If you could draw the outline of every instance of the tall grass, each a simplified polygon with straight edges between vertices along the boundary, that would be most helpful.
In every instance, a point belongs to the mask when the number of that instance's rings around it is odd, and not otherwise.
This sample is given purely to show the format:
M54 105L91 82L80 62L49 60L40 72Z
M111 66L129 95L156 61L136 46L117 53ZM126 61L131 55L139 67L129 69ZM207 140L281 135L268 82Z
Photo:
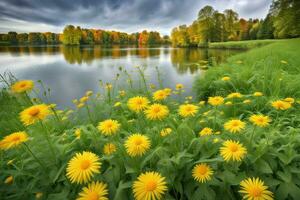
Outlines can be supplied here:
M272 98L289 96L300 97L300 91L297 85L300 85L300 39L293 39L278 42L237 55L229 58L227 62L216 67L211 68L202 76L197 79L194 84L194 88L197 92L198 98L205 99L209 96L214 95L224 95L234 91L238 91L244 93L259 91ZM229 76L231 78L230 82L225 82L220 79L225 76Z
M284 41L285 40L251 40L247 41L235 41L223 42L219 42L209 43L208 47L210 48L221 49L251 49L257 47L261 47L272 43Z

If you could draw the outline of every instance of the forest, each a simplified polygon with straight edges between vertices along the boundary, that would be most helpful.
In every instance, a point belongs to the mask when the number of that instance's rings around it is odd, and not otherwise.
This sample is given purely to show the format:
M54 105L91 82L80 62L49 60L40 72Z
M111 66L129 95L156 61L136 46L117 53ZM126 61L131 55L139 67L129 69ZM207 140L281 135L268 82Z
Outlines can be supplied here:
M173 46L179 46L183 47L194 46L206 46L210 42L242 41L243 40L271 39L295 38L300 36L300 0L273 0L269 12L265 18L266 19L249 19L239 18L239 14L232 9L228 9L221 13L210 6L206 6L199 11L197 19L190 25L181 25L172 29L171 38Z
M149 31L145 30L141 32L132 33L130 34L123 32L102 30L100 29L84 29L78 26L76 27L72 25L66 25L62 33L40 32L21 33L13 32L9 32L6 34L0 34L0 44L13 45L21 44L36 45L51 45L55 44L76 45L90 45L94 44L107 45L124 45L128 44L135 45L144 45L165 44L169 44L170 42L169 36L165 36L161 37L160 33L155 31Z

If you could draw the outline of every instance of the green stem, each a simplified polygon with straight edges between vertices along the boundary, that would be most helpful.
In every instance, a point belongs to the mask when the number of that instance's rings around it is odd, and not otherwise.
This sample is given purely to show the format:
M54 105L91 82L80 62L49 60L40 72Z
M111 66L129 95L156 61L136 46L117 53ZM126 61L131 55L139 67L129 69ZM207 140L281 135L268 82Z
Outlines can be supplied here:
M50 136L49 138L50 135L47 128L43 123L40 119L40 121L41 127L45 130L44 134L48 144L50 148L50 150L52 154L52 156L56 164L56 156L53 145L52 144L50 140Z
M252 143L254 136L256 127L254 127L251 135L249 143L250 147L254 146L252 144Z
M93 122L90 111L88 104L86 104L87 111L90 122L93 124Z
M25 148L29 153L30 155L31 153L31 155L39 164L45 171L46 173L46 168L44 164L43 165L42 161L40 161L30 149L26 143L23 143L23 144Z

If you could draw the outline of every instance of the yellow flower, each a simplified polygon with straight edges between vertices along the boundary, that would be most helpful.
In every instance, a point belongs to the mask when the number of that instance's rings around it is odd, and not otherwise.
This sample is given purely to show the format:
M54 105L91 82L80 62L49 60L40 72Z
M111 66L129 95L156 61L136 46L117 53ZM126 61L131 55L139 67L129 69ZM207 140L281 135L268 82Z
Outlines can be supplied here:
M79 192L79 197L75 200L108 200L108 196L107 198L108 193L107 184L103 183L104 182L100 182L96 181L98 182L92 182L87 185L89 186L84 187L80 193Z
M226 76L221 79L224 81L229 81L230 79L230 77Z
M108 83L106 83L105 88L105 89L110 90L112 89L112 84Z
M247 99L243 101L244 104L248 104L251 103L251 100Z
M89 97L87 96L83 96L85 97L80 98L79 102L82 103L84 103L89 100Z
M151 120L161 120L166 117L169 113L169 110L167 106L159 104L154 104L150 106L144 111L145 113L147 118Z
M169 96L170 96L172 92L172 89L168 88L165 88L164 90L168 97Z
M14 161L14 159L10 160L7 162L7 165L12 165Z
M130 98L127 103L129 109L135 112L139 112L143 110L148 106L149 102L149 101L146 97L138 96L136 97Z
M227 130L233 133L235 133L239 132L245 128L245 122L240 121L242 120L232 119L234 120L231 120L225 123L224 126L225 130Z
M265 186L264 182L258 178L248 178L240 182L241 190L239 191L243 196L244 194L243 199L252 200L273 200L273 194L272 192L268 190L268 186Z
M127 153L132 157L139 156L143 155L150 147L151 145L150 141L148 137L140 134L139 133L135 133L137 134L130 135L125 142L125 145Z
M291 103L280 100L279 100L272 102L272 107L273 107L278 110L286 110L290 108L291 107Z
M106 145L105 143L103 150L104 154L109 155L110 155L116 151L116 145L112 143L107 143Z
M157 91L153 93L153 99L156 101L158 101L166 99L168 95L167 94L165 90L157 90Z
M152 89L156 89L156 85L154 84L150 84L150 88Z
M114 107L118 107L121 106L121 102L116 102L114 105Z
M184 85L179 83L177 84L176 85L176 90L182 90L184 87Z
M184 117L195 116L195 114L196 114L198 110L198 106L196 106L192 104L185 104L187 105L182 105L180 106L178 111L180 116Z
M168 135L172 132L172 129L170 128L164 128L166 129L162 129L160 133L161 136L164 137Z
M213 132L214 131L210 128L206 127L202 129L199 133L200 137L201 136L211 135Z
M75 133L74 133L77 139L80 139L81 133L81 131L78 127L75 131Z
M163 199L163 196L167 189L165 178L158 173L156 172L146 172L141 174L133 184L133 190L134 198L137 200L159 200Z
M192 96L188 96L184 98L187 100L192 100L194 98Z
M7 184L12 184L14 179L13 180L13 176L9 176L5 179L4 183Z
M219 138L214 138L213 141L213 143L218 143L219 142Z
M240 60L239 60L235 62L238 64L242 64L244 62Z
M55 104L50 104L49 107L50 108L54 109L57 105Z
M11 148L15 147L27 141L28 139L28 134L27 136L26 132L22 131L23 132L15 132L11 134L4 137L0 142L0 149L4 149L7 150Z
M263 96L263 93L261 92L254 92L253 95L254 96L258 97Z
M120 90L119 93L120 96L125 96L126 94L127 93L123 90Z
M74 183L78 183L80 184L89 182L94 174L99 172L101 165L99 157L95 154L91 152L89 152L85 151L81 153L76 153L74 157L68 162L67 170L67 176L73 184Z
M232 103L233 102L229 101L224 104L228 106L232 105Z
M213 97L209 97L208 102L210 104L213 106L217 106L223 104L224 100L224 98L220 96L217 96Z
M226 140L223 144L223 145L220 149L221 156L222 156L225 161L231 161L229 160L237 161L241 161L244 157L247 152L246 148L241 144L237 141L230 140Z
M205 101L201 101L200 100L199 105L205 105Z
M283 64L288 64L288 62L284 60L279 61Z
M241 98L242 96L243 95L237 92L234 93L232 93L227 96L227 98Z
M120 126L121 126L117 120L107 119L107 120L100 122L99 123L98 127L97 127L100 132L104 135L108 135L107 136L115 134L120 128Z
M86 104L82 103L79 103L77 106L77 108L81 108Z
M76 105L80 102L76 99L75 99L71 101Z
M35 195L36 199L40 199L43 195L43 193L41 192L37 192Z
M289 103L292 104L295 102L295 99L290 97L286 98L285 97L284 101Z
M31 91L32 90L34 86L34 82L31 80L22 80L20 81L19 81L13 84L11 87L12 92L17 93L22 93L27 91Z
M211 177L213 173L213 171L210 166L204 163L200 164L198 164L193 168L192 173L193 178L197 181L201 183L203 183L207 181L211 180Z
M29 125L33 124L38 121L41 120L42 120L47 117L50 113L49 107L47 105L43 104L38 104L40 105L35 105L28 108L24 110L20 113L20 118L24 125L28 126Z
M255 125L261 127L265 127L269 125L269 122L271 122L271 120L268 116L264 116L264 115L259 114L257 115L252 115L249 120Z
M88 96L92 96L93 95L93 91L87 91L85 95Z

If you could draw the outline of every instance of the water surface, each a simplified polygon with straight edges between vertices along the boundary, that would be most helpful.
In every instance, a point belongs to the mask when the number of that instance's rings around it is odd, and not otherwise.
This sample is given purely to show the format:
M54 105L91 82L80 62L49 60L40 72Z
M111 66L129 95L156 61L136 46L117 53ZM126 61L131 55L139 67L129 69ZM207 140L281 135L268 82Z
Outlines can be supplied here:
M196 63L209 60L218 63L223 62L230 56L240 52L235 50L223 50L191 49L164 47L148 48L126 47L113 46L113 47L90 46L78 47L51 46L21 47L0 47L0 73L10 72L20 79L42 80L44 84L51 88L51 94L50 101L57 104L61 107L72 105L71 100L80 97L88 90L98 91L99 87L99 80L105 82L112 82L121 67L133 73L133 78L137 79L135 66L145 67L146 76L149 82L158 85L156 67L159 69L164 86L174 88L175 83L183 83L187 88L186 94L192 94L191 87L195 77L204 73ZM126 77L121 80L120 85L126 87Z

